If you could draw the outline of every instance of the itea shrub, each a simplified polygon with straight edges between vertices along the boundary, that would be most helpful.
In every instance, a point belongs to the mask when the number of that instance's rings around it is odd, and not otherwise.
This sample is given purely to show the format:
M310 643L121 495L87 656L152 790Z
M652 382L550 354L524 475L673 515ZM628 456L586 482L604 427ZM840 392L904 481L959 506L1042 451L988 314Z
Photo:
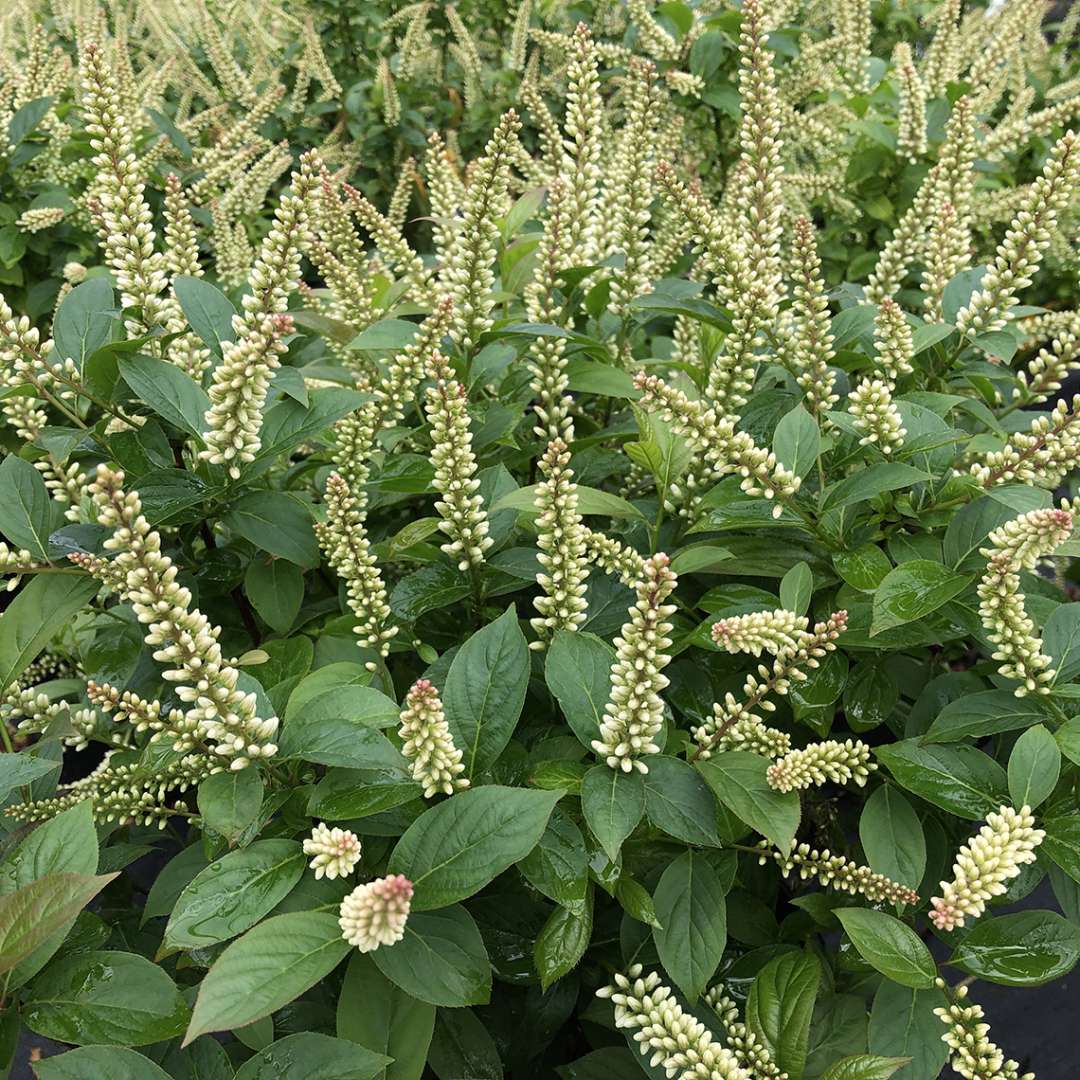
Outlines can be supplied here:
M1044 29L1042 5L1016 0L991 13L958 5L557 3L405 5L376 25L346 6L20 3L2 26L0 193L0 566L10 587L0 619L0 960L3 1069L30 1032L74 1047L34 1064L40 1078L189 1078L843 1080L932 1080L948 1069L969 1080L1015 1080L1070 1051L989 1028L978 981L1032 988L1067 975L1080 957L1080 608L1072 596L1080 401L1061 392L1080 362L1076 297L1080 96L1073 46L1080 8ZM354 32L380 40L350 84ZM356 131L366 107L382 127Z

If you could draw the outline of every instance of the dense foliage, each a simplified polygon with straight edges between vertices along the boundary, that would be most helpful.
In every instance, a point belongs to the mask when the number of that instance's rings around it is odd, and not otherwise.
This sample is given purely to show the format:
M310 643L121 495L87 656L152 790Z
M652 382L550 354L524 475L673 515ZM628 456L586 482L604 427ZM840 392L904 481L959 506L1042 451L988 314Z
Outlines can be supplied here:
M76 1047L36 1063L41 1078L443 1080L659 1078L726 1080L931 1080L949 1068L970 1080L1018 1080L1041 1048L997 1045L969 986L1038 986L1067 975L1080 957L1080 604L1072 603L1080 399L1058 398L1080 355L1076 304L1080 85L1071 54L1080 5L1056 24L1039 0L1014 0L999 9L837 0L472 4L218 3L29 0L0 15L0 565L10 585L1 619L0 1065L10 1066L26 1030Z

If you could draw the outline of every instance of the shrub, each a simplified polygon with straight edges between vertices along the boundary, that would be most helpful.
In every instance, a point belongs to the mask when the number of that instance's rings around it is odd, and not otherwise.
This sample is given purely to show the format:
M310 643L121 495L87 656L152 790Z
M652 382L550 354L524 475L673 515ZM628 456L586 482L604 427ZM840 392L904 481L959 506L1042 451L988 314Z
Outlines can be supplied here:
M1074 252L1080 148L1066 124L1080 105L1068 54L1076 17L1045 38L1040 5L1017 2L996 13L858 5L591 4L592 31L569 9L525 2L507 48L523 80L498 70L501 6L404 9L380 25L324 3L298 18L267 3L247 27L205 10L116 7L96 21L61 3L40 23L17 21L0 99L7 116L2 247L0 557L13 594L0 619L4 807L0 923L8 1058L22 1027L77 1048L37 1064L39 1076L452 1078L654 1076L766 1080L931 1080L946 1066L977 1080L1020 1077L966 993L973 980L1035 987L1070 972L1080 955L1076 604L1069 602L1079 401L1057 396L1079 361ZM357 175L346 43L352 33L379 35L385 160ZM432 86L464 73L468 121L424 136L421 161L402 165L388 135L448 119ZM1060 911L1012 909L1047 878ZM506 83L521 101L497 111Z

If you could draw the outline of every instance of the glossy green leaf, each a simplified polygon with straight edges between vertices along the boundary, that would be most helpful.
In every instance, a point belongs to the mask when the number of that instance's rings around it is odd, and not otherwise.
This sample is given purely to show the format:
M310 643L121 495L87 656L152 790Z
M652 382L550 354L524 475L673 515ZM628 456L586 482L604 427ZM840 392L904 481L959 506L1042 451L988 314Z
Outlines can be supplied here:
M811 955L799 952L789 952L770 960L758 973L751 986L746 1006L746 1024L763 1042L777 1067L788 1073L790 1080L801 1080L806 1062L810 1025L821 976L820 963Z
M289 493L265 490L251 492L237 500L222 518L222 523L253 544L257 549L304 567L317 565L320 559L318 546L314 534L310 509L307 504Z
M405 875L414 885L412 908L415 912L441 908L471 896L503 871L529 854L539 841L562 791L534 791L490 785L467 790L426 810L404 833L391 855L388 873Z
M909 802L892 785L884 784L875 790L864 805L859 822L859 837L871 869L916 890L923 879L927 859L926 844L922 825Z
M882 981L874 997L868 1031L868 1048L874 1054L912 1059L900 1076L905 1080L937 1080L948 1057L948 1048L940 1039L942 1024L932 1011L947 1004L944 994L936 989L922 990L901 986L886 979Z
M657 755L649 758L649 771L645 778L645 813L652 824L669 835L694 846L719 846L721 842L716 824L718 810L715 797L706 780L691 766L679 758Z
M411 912L406 924L404 939L392 946L375 949L370 956L381 973L394 984L416 999L437 1006L458 1007L487 1003L491 993L491 965L480 933L469 913L458 904L437 911Z
M22 1013L27 1026L42 1036L78 1045L97 1043L136 1046L159 1042L182 1033L187 1023L190 1011L176 986L163 969L136 953L115 951L76 952L59 958L35 979Z
M229 853L203 869L180 894L165 930L164 945L169 948L188 949L204 948L242 933L271 911L301 878L307 861L300 844L291 840L259 840L245 849Z
M797 792L779 792L770 786L766 778L769 762L765 757L745 752L734 751L715 754L701 762L696 766L719 800L741 821L768 839L784 853L790 849L801 818L800 802Z
M966 738L978 738L1031 726L1046 720L1046 715L1035 700L1029 697L1019 698L1009 690L991 690L980 693L966 695L945 705L934 720L922 741L940 743L957 742Z
M462 751L467 776L473 777L489 767L504 749L512 736L524 703L530 668L528 645L517 621L516 609L512 605L497 619L468 638L458 651L450 667L443 696L446 718L456 746Z
M1056 786L1061 771L1061 753L1055 740L1046 727L1040 724L1025 731L1016 742L1009 758L1007 776L1012 804L1017 807L1028 806L1035 809L1048 798Z
M336 1035L393 1060L375 1076L377 1080L421 1080L435 1024L436 1010L433 1005L417 1000L392 982L379 970L371 955L355 952L350 959L337 1003L336 1020Z
M623 842L637 827L645 811L645 779L636 771L627 774L604 765L596 765L587 772L582 782L581 800L585 821L611 861L616 861Z
M316 1076L321 1080L371 1080L382 1075L388 1061L386 1056L350 1041L314 1032L302 1032L287 1036L264 1048L243 1064L236 1074L236 1080L304 1080Z
M35 559L42 561L48 560L49 536L53 529L55 508L40 472L29 462L15 455L8 455L0 465L0 531L14 547L28 550Z
M956 947L949 962L986 981L1012 986L1037 986L1061 977L1070 972L1080 958L1080 928L1053 911L1028 910L990 918L980 918Z
M305 911L274 916L260 923L226 948L217 959L201 983L184 1040L185 1046L205 1032L230 1030L247 1025L268 1015L298 996L332 971L352 948L342 939L336 913Z
M860 956L871 966L896 983L916 989L926 989L933 985L937 970L930 952L916 933L906 924L884 912L866 908L840 908L836 914Z
M106 1077L110 1080L170 1080L169 1075L150 1059L133 1050L119 1046L84 1046L64 1053L50 1056L34 1064L34 1070L39 1080L88 1080L93 1077Z
M547 651L545 663L545 679L548 687L557 700L567 722L583 746L591 752L593 740L597 740L611 688L610 672L615 659L614 648L592 633L557 630Z
M964 575L954 573L941 564L926 559L919 559L904 563L890 571L874 590L873 610L870 637L889 629L921 619L939 608L965 589L972 579Z
M190 435L199 437L205 426L205 416L210 407L210 400L204 390L176 365L160 358L143 355L119 356L118 363L121 378L142 401L169 423Z
M198 787L198 807L206 826L233 842L255 821L263 800L263 784L257 769L244 769L237 771L232 770L214 774Z
M975 821L983 819L1008 801L1005 772L992 758L980 751L966 746L921 746L913 739L875 748L875 755L902 787L941 808L967 820Z
M704 857L687 851L669 864L661 877L654 896L656 914L662 926L653 929L653 937L661 963L672 980L690 1001L694 1002L709 985L722 958L727 937L725 892L718 876Z
M590 888L583 904L572 909L560 906L556 907L538 935L533 952L533 960L541 981L541 988L545 990L574 969L581 960L591 940L593 929L593 896Z

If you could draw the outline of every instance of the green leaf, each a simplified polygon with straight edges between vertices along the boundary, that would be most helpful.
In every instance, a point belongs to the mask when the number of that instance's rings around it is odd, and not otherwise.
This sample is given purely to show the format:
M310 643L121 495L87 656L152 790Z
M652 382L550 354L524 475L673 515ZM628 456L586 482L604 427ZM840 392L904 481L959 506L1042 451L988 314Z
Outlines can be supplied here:
M1013 805L1017 807L1028 806L1034 810L1048 798L1056 786L1061 771L1061 753L1053 735L1041 724L1026 730L1016 742L1010 755L1007 774L1009 791Z
M411 912L406 925L404 938L392 946L375 949L370 956L382 974L412 997L433 1005L455 1007L488 1003L491 992L491 965L482 939L474 921L467 911L458 904L437 911Z
M917 889L924 875L927 858L925 837L922 825L910 804L893 786L885 784L875 790L863 807L859 823L859 837L871 869L913 889Z
M697 767L719 800L741 821L768 839L784 853L790 850L801 816L799 797L796 792L778 792L768 784L766 777L770 762L766 758L746 752L725 752L712 755L708 760L698 762Z
M763 1041L777 1067L788 1073L790 1080L801 1080L806 1062L810 1025L821 976L820 964L812 955L790 951L771 960L758 972L750 989L746 1007L746 1025Z
M430 1065L440 1079L445 1078L470 1077L476 1080L503 1080L503 1070L498 1050L490 1034L470 1008L440 1009L437 1014L436 1025L429 1056Z
M54 97L46 96L25 103L16 110L8 124L8 140L12 147L16 146L35 130L48 114L54 102Z
M583 746L591 753L593 741L599 739L599 734L611 688L611 669L615 659L615 649L592 633L557 630L547 651L544 673L548 688L556 698L567 722Z
M110 1080L170 1080L170 1076L151 1060L133 1050L117 1046L86 1046L53 1056L35 1063L34 1070L39 1080L87 1080L94 1077L106 1077Z
M1080 814L1072 813L1046 819L1040 824L1046 833L1040 849L1074 880L1080 883Z
M118 875L112 874L98 876L82 873L50 873L0 897L0 972L8 972L41 945L56 931L72 922L76 916L102 888Z
M177 987L163 969L135 953L115 951L90 951L62 955L35 979L22 1012L26 1025L39 1034L58 1041L81 1045L98 1043L135 1046L159 1042L182 1033L190 1012Z
M170 118L157 110L144 106L145 110L158 128L169 140L185 160L191 162L193 149L189 140Z
M922 743L950 743L971 737L978 738L1031 726L1045 721L1046 715L1032 698L1017 698L1012 691L1002 689L967 695L945 705L922 738Z
M205 1032L230 1030L247 1025L276 1011L330 973L352 948L342 939L336 913L305 911L274 916L257 925L225 949L202 981L184 1040L185 1046Z
M24 585L0 616L0 686L7 687L14 682L53 638L98 592L100 584L89 576L68 574L40 574Z
M222 344L236 340L232 321L237 310L220 289L203 279L181 275L174 278L172 282L174 291L189 324L198 336L219 359L222 355Z
M306 861L301 845L293 840L272 839L257 841L245 849L229 853L203 869L180 894L165 931L164 944L167 948L180 949L203 948L229 939L248 929L271 911L292 889L302 876Z
M60 359L73 361L79 372L83 371L86 360L110 341L117 312L112 284L106 276L85 281L69 291L60 304L55 317L52 331L55 350Z
M411 344L418 331L418 324L404 320L391 318L378 321L369 326L347 344L350 349L365 351L399 351Z
M291 629L301 606L304 592L303 573L298 566L283 559L262 560L257 558L250 563L245 573L244 590L256 612L276 632L284 634Z
M0 801L5 800L15 788L28 785L50 772L60 767L61 762L33 756L28 751L13 753L0 753Z
M236 1074L236 1080L307 1080L316 1076L321 1080L370 1080L383 1074L389 1060L386 1056L350 1041L314 1032L302 1032L287 1036L262 1049L242 1065Z
M1075 678L1080 672L1080 603L1060 604L1052 611L1043 628L1043 651L1052 658L1055 675L1052 685L1063 684Z
M518 623L515 606L511 605L502 616L469 637L455 655L447 676L443 699L447 721L456 747L462 751L467 776L476 777L493 763L503 751L512 736L523 706L528 683L530 666L528 645Z
M916 933L906 924L884 912L866 908L840 908L835 913L859 954L873 968L901 985L917 989L925 989L933 986L937 973L936 966L928 949Z
M290 700L279 742L279 757L296 757L320 764L350 768L403 768L406 763L398 750L390 745L379 729L397 726L400 710L396 704L379 691L367 686L348 686L326 692L307 700L305 707L297 709Z
M265 468L278 457L304 442L314 439L343 416L359 407L366 398L359 392L342 388L326 387L309 392L309 405L305 407L291 398L287 398L273 405L265 414L260 435L262 447L248 467L248 475L253 475Z
M780 584L780 595L781 605L787 610L801 616L807 612L812 595L813 587L813 576L808 563L800 562L795 564L783 577Z
M672 558L670 566L673 571L680 575L705 572L715 572L724 573L724 568L720 565L735 557L730 550L714 545L704 544L685 548Z
M688 850L669 864L661 877L654 896L656 914L662 927L653 929L653 937L661 963L670 977L691 1003L695 1002L711 981L723 955L727 938L725 891L719 878L705 858Z
M978 288L987 270L985 265L968 268L958 273L946 284L942 298L942 318L949 323L954 323L956 315L960 309L968 304L973 294Z
M581 831L572 818L556 806L538 845L517 865L523 876L533 887L553 901L577 912L583 908L587 892L589 858Z
M118 357L120 375L138 398L169 423L190 435L201 438L205 415L210 408L209 396L185 372L175 365L159 358L139 355Z
M931 478L926 473L900 462L891 462L866 467L827 488L822 509L836 509L870 499L883 493L908 487Z
M651 823L669 835L695 846L719 846L721 842L716 826L718 811L715 798L709 786L698 772L683 759L657 755L649 758L648 765L649 771L645 778L645 812Z
M801 403L780 419L773 436L773 450L780 462L798 477L805 477L814 466L821 449L820 427Z
M201 843L195 842L171 859L158 873L147 896L141 919L143 925L152 918L170 915L181 893L209 862Z
M871 661L862 661L850 674L843 690L843 704L845 717L850 728L859 733L871 730L888 720L899 701L900 693L896 680L886 665Z
M875 995L868 1030L869 1051L876 1054L910 1058L911 1062L902 1074L903 1080L937 1080L948 1056L948 1049L941 1040L942 1024L932 1011L946 1004L944 995L938 990L915 990L883 979Z
M1008 801L1004 770L990 757L978 750L964 746L921 746L913 739L875 748L875 754L902 787L939 807L964 819L975 821L983 819Z
M878 586L874 594L872 622L870 632L871 637L885 630L921 619L942 606L965 589L972 579L967 576L954 573L941 564L930 560L918 559L904 563L890 571Z
M909 1063L909 1058L887 1058L870 1055L855 1055L841 1060L828 1068L820 1080L886 1080Z
M198 791L198 807L206 827L220 834L230 841L235 841L255 820L261 807L263 798L263 785L257 769L250 768L237 771L232 770L214 774L200 784Z
M644 521L641 511L621 497L611 493L583 485L579 485L576 490L578 495L578 510L583 516L595 515L613 518L632 518ZM538 513L536 502L537 485L531 485L510 491L497 500L488 512L493 515L501 510L511 509L529 513Z
M576 909L556 906L538 935L533 950L533 960L541 981L541 988L544 992L555 982L569 973L578 965L590 943L593 929L593 891L590 886L585 902Z
M424 1070L437 1012L434 1006L418 1000L398 987L381 973L371 955L357 952L350 958L337 1004L336 1033L339 1039L346 1039L386 1056L392 1061L376 1076L376 1080L419 1080Z
M875 544L867 543L852 551L835 553L833 557L833 564L838 574L851 586L864 592L873 592L893 567L887 555Z
M389 757L392 762L367 768L330 768L312 792L307 809L309 815L335 821L366 817L397 807L421 797L423 788L413 780L401 753L377 732L367 732L362 737L357 734L346 740L348 752L357 757L368 751L374 759Z
M956 948L949 962L982 979L1007 986L1039 986L1066 975L1080 959L1080 928L1054 911L1028 910L996 917L980 919Z
M309 505L295 496L285 492L265 490L251 492L236 501L222 518L222 523L253 544L258 549L304 567L318 566L320 560L319 549L314 533Z
M589 770L582 783L581 800L585 821L612 863L617 861L622 843L635 830L645 810L645 781L641 774L635 771L630 773L614 770L605 765L596 765Z
M490 785L464 791L426 810L404 833L391 855L388 872L403 874L414 884L413 911L424 911L443 907L469 897L531 851L540 840L553 809L563 792L534 791Z
M430 611L450 606L470 594L471 588L467 578L454 567L439 563L426 566L401 579L393 589L390 599L391 610L400 619L407 622L414 621Z

